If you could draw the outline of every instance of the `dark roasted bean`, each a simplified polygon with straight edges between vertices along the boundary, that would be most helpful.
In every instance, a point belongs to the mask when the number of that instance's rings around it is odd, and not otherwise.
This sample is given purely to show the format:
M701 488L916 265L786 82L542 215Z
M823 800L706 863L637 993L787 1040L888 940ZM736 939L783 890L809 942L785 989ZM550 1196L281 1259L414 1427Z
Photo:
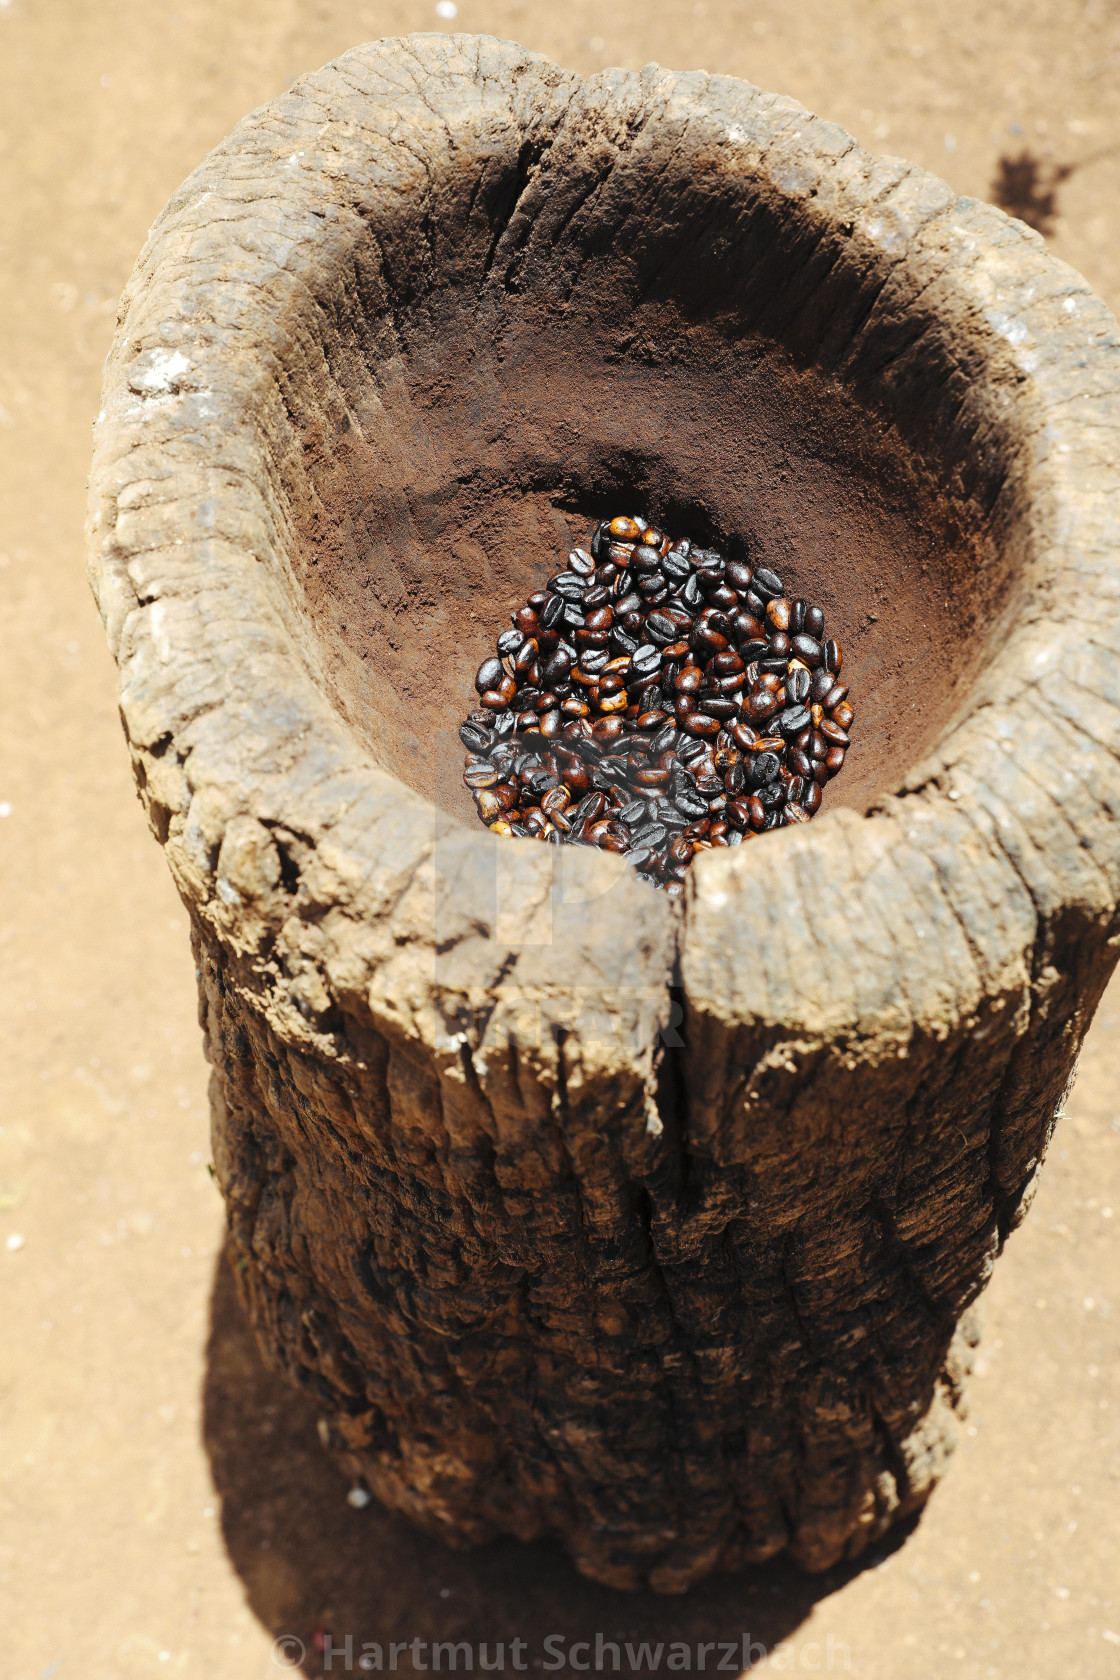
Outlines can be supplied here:
M728 561L725 570L725 580L727 584L738 592L744 592L752 587L753 573L749 566L742 562Z
M677 639L677 626L661 612L654 612L646 622L645 627L651 642L662 646L670 644Z
M811 816L820 808L823 795L821 785L814 779L808 783L801 799L802 808Z
M582 600L587 588L587 580L573 573L565 572L554 576L549 580L548 589L566 601L578 603Z
M792 636L804 632L807 605L803 598L796 598L790 605L790 620L789 629Z
M807 670L795 670L790 672L785 686L788 696L791 702L802 705L808 700L810 686L810 676Z
M708 601L721 611L727 613L737 612L738 606L738 597L736 591L721 583L714 588L709 587L706 592Z
M778 597L768 602L766 613L766 617L769 624L773 629L784 632L789 632L790 628L791 615L790 602L783 597Z
M828 670L823 667L813 672L810 684L810 699L814 702L823 703L834 683L834 678Z
M753 721L764 722L773 717L780 707L776 696L767 689L760 689L752 693L744 709L748 717Z
M790 646L792 655L800 660L811 669L815 670L821 663L822 657L822 650L819 642L815 638L802 634L792 638Z
M465 747L474 752L485 752L489 750L492 744L492 738L488 729L476 723L468 721L461 725L459 731L459 737Z
M631 657L631 665L634 672L641 676L648 676L655 675L659 670L662 660L661 650L651 644L644 644L636 649Z
M804 706L795 705L788 707L782 711L778 718L778 724L783 734L788 736L797 734L810 724L810 714Z
M482 663L478 669L475 679L475 686L479 693L483 694L487 690L496 689L503 678L503 672L501 660L492 656Z
M755 592L767 600L779 597L783 594L783 585L780 576L768 568L763 567L755 570L753 575L752 586Z
M839 772L843 767L846 755L844 747L839 746L830 746L824 761L829 777L833 776Z
M809 606L806 611L804 632L819 640L822 635L824 627L824 615L819 606Z
M842 667L843 659L843 653L840 643L834 639L826 642L824 646L824 665L830 672L838 673Z
M827 718L820 723L820 735L832 746L839 746L846 749L850 744L850 737L840 725Z
M541 609L540 618L540 624L548 630L559 626L565 612L565 603L559 596L554 595L549 598Z

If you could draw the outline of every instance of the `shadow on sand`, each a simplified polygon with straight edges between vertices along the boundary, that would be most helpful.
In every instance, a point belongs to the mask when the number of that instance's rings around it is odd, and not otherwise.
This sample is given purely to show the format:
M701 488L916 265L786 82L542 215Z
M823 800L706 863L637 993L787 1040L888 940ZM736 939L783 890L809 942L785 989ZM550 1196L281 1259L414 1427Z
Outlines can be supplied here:
M314 1407L263 1366L224 1258L215 1271L204 1400L204 1439L221 1504L224 1541L254 1613L280 1646L276 1659L308 1674L447 1671L556 1673L605 1672L622 1672L677 1672L740 1673L793 1634L816 1604L902 1544L914 1524L903 1525L857 1562L812 1577L785 1563L711 1578L680 1599L617 1592L584 1580L554 1544L499 1541L469 1553L455 1553L373 1504L360 1511L349 1506L342 1475L319 1446ZM770 1659L779 1668L844 1672L846 1648L799 1641ZM433 1642L466 1642L469 1650L433 1652Z

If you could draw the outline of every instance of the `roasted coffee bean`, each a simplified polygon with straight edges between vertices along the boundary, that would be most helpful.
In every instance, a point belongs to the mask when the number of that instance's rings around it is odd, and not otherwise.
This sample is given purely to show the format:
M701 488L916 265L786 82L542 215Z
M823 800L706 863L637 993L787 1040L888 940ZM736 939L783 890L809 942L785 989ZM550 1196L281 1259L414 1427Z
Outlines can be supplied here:
M713 606L726 613L735 613L738 608L738 597L736 591L721 583L714 587L709 587L706 591L707 599Z
M638 522L631 518L624 516L617 516L609 521L608 532L611 539L617 542L624 542L633 543L639 541L641 534L641 527Z
M598 846L627 855L651 883L678 897L694 851L740 844L752 835L810 819L820 807L823 784L843 765L854 709L836 676L843 659L838 643L824 641L824 614L801 598L787 599L778 573L670 538L636 515L594 525L587 548L573 548L566 564L516 612L476 677L481 702L459 728L468 756L463 777L489 830L501 835Z
M834 684L834 677L826 668L822 667L812 673L810 684L810 700L820 703L824 701Z
M802 634L792 638L790 648L792 654L812 670L816 669L822 662L822 651L820 643L811 636Z
M778 776L781 763L779 756L773 752L761 752L753 755L747 766L746 772L749 785L753 788L758 788L774 780Z
M496 689L504 676L501 660L492 656L484 661L478 669L475 679L475 687L481 695L488 690Z
M744 708L748 718L753 721L764 722L773 717L779 708L779 700L769 689L758 689L751 695Z
M767 600L779 597L783 594L783 585L780 576L768 568L763 567L755 570L753 575L752 586L756 594Z
M677 625L662 612L654 612L646 621L645 628L651 642L657 645L664 646L676 641L677 637Z
M787 694L791 702L802 705L807 701L810 689L810 677L808 672L804 670L797 670L790 673L785 685Z
M702 600L702 593L698 576L694 573L689 576L680 593L680 600L685 607L692 609L698 609Z
M541 671L541 680L547 688L554 688L568 681L572 670L573 660L565 650L559 649L544 662Z
M492 737L488 729L479 724L467 721L459 729L459 737L463 744L472 752L483 753L488 751L492 745Z

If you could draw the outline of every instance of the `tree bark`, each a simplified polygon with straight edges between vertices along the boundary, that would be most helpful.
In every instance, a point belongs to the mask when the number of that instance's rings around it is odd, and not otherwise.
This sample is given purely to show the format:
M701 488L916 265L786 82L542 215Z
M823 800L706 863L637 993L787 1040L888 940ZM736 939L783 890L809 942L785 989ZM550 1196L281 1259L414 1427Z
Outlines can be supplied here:
M589 1576L676 1593L711 1571L788 1552L812 1570L854 1554L929 1495L953 1446L976 1328L970 1310L1026 1206L1116 950L1120 836L1115 322L1031 231L903 163L875 159L797 106L725 77L608 71L585 80L488 37L417 36L356 49L246 119L183 185L153 229L124 299L98 423L90 511L90 571L120 670L122 716L141 795L191 916L213 1090L214 1154L239 1282L265 1353L320 1403L333 1450L384 1501L456 1546L504 1533L558 1536ZM844 799L811 825L697 859L682 909L652 893L616 858L495 840L464 823L454 733L479 655L566 541L619 500L775 563L839 625L860 720Z

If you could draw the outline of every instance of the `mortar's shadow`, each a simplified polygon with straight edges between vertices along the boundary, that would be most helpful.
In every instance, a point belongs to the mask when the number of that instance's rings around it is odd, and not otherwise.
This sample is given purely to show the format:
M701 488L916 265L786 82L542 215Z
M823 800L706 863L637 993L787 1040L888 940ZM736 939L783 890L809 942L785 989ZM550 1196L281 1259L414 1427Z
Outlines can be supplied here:
M224 1540L254 1612L274 1638L301 1641L305 1673L324 1673L323 1634L342 1650L331 1658L330 1673L347 1672L346 1635L351 1636L350 1672L374 1668L372 1650L362 1666L362 1644L381 1646L380 1668L390 1670L390 1642L428 1641L428 1649L399 1650L393 1667L408 1675L431 1665L431 1641L468 1641L475 1670L496 1664L496 1645L504 1645L504 1671L576 1673L575 1665L557 1658L579 1640L592 1647L576 1659L594 1672L596 1635L621 1644L621 1672L635 1672L623 1642L664 1643L660 1672L666 1672L674 1640L688 1645L689 1661L679 1652L673 1668L737 1673L794 1632L816 1603L902 1543L906 1526L857 1563L814 1576L782 1564L710 1579L680 1599L615 1592L583 1580L557 1546L501 1541L470 1553L454 1553L373 1505L357 1511L346 1502L346 1483L319 1445L313 1406L263 1367L226 1264L220 1258L215 1275L204 1399L204 1439L221 1503ZM829 1653L823 1645L793 1655L793 1667L847 1668L843 1646ZM753 1658L742 1659L744 1633L755 1643ZM608 1674L615 1665L609 1644L600 1659ZM299 1664L299 1644L286 1647ZM710 1642L701 1662L697 1647Z

